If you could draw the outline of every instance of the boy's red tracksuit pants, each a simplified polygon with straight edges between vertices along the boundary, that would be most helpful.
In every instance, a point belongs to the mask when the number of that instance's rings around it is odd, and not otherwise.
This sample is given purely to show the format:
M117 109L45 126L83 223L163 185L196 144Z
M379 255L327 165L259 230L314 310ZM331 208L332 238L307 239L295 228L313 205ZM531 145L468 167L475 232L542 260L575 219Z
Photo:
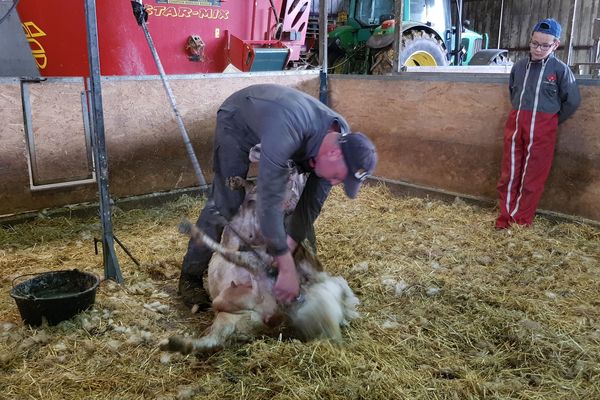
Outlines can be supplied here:
M532 121L533 112L525 110L512 110L505 125L504 134L504 148L501 169L501 176L497 186L500 202L500 213L496 221L496 228L507 228L513 223L524 225L531 225L548 176L552 165L558 122L558 115L539 112L535 113L535 121Z

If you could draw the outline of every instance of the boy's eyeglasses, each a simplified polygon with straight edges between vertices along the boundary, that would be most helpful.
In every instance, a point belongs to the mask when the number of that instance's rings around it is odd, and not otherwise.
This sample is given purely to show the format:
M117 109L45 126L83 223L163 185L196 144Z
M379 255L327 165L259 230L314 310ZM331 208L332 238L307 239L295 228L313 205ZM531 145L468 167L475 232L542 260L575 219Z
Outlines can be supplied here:
M546 51L551 48L554 44L554 43L549 44L545 43L539 43L535 41L530 41L529 46L533 49L541 48L544 51Z

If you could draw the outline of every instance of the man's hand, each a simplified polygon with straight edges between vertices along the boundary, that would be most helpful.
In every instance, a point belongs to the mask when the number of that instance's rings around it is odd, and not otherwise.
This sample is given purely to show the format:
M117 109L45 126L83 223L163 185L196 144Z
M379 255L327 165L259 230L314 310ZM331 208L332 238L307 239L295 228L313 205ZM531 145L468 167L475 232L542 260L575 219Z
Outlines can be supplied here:
M299 282L294 262L290 252L287 252L279 256L276 256L275 259L278 270L278 276L274 288L274 294L278 301L287 304L292 302L299 296Z

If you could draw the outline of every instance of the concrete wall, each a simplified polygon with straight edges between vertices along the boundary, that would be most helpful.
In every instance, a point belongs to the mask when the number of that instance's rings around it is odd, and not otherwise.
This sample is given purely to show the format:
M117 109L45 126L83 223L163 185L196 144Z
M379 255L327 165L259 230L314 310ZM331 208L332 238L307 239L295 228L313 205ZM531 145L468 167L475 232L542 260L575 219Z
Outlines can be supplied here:
M510 108L505 76L413 74L390 77L330 76L331 106L347 117L353 128L368 133L379 148L380 160L376 173L380 177L493 200L500 167L503 124ZM105 79L102 85L111 195L115 198L196 186L196 180L160 80L154 78ZM560 127L555 162L541 204L544 209L600 221L600 137L596 134L600 121L600 81L579 81L584 102L575 116ZM39 178L46 182L84 176L87 171L79 99L82 83L77 81L50 81L30 86L31 100ZM18 213L63 205L97 200L97 187L95 183L68 188L30 191L19 82L0 79L0 215ZM231 93L252 83L271 82L293 86L317 96L319 81L317 73L284 73L275 74L187 77L173 77L171 83L181 113L207 178L211 180L211 156L215 114L219 104Z

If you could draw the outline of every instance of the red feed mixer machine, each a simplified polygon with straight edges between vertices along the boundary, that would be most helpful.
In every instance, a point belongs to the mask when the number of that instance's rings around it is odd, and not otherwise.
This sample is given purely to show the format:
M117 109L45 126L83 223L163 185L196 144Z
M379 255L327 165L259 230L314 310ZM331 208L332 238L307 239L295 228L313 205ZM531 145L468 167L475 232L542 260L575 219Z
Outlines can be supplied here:
M282 70L291 62L299 59L305 41L311 0L148 0L143 2L149 15L148 27L167 75L221 72L230 64L242 71ZM80 0L43 1L33 0L21 0L17 6L26 36L41 74L45 76L87 76L89 72L87 53L84 3ZM158 73L143 32L134 18L129 0L98 0L96 5L101 74L122 76L153 75Z

